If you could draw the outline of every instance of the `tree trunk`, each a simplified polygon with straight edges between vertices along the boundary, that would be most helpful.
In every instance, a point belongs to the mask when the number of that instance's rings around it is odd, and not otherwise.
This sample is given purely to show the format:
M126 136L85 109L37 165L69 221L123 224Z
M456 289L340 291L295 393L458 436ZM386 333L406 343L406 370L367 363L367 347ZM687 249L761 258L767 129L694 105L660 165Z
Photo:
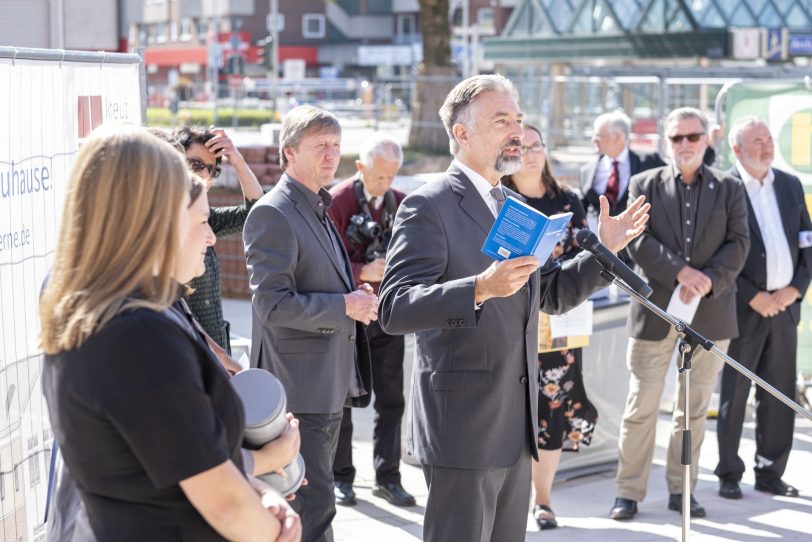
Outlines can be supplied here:
M449 0L420 0L420 17L423 45L423 61L419 68L418 76L412 98L412 109L409 147L416 150L432 152L441 152L448 148L448 136L443 127L438 114L439 109L457 79L455 67L451 64L450 33L448 18Z

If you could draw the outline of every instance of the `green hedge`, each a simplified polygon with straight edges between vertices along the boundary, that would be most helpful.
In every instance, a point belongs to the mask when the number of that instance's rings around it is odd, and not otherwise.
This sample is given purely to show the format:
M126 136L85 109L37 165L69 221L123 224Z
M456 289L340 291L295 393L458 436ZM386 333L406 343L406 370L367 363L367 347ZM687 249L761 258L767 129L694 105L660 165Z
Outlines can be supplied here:
M174 126L181 125L198 126L209 126L214 124L213 111L208 109L181 109L175 117L168 108L150 107L147 111L147 125L152 126ZM236 110L237 125L247 127L258 127L262 124L276 121L271 111L253 110ZM234 110L230 108L219 108L217 125L225 127L231 126Z

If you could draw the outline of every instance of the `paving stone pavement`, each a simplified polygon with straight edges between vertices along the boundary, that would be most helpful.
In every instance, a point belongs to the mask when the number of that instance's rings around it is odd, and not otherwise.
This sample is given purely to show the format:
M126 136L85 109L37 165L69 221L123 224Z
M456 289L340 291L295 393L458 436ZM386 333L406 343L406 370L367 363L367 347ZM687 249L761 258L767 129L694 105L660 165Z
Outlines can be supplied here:
M689 540L705 542L735 541L740 542L812 541L812 422L797 416L794 445L784 480L800 489L801 498L777 497L753 490L752 458L755 450L754 423L751 415L745 425L740 454L749 467L742 482L744 498L733 502L717 496L718 482L713 473L717 459L716 420L709 420L700 460L700 478L695 496L707 509L708 517L693 521ZM540 532L528 512L526 541L561 542L565 541L646 542L681 540L681 516L668 508L664 471L665 457L671 420L668 415L661 415L657 427L657 446L646 500L640 503L639 512L634 521L620 522L609 519L608 513L614 498L614 467L610 465L606 471L572 479L561 476L554 486L552 507L557 513L559 529ZM421 468L404 463L401 469L404 487L417 498L417 507L398 508L371 494L374 481L372 462L372 439L373 411L371 407L353 413L355 429L354 460L357 472L355 487L359 503L353 507L340 506L333 524L335 542L413 542L421 539L422 523L427 491ZM244 301L224 300L224 310L234 332L247 337L250 333L250 303ZM411 352L407 352L406 374L408 379Z

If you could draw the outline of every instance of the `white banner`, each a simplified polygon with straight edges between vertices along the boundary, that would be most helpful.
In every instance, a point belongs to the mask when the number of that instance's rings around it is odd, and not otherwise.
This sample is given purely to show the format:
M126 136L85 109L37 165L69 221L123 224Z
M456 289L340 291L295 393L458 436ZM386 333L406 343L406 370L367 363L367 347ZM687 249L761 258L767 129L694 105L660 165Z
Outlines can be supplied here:
M44 516L52 435L40 381L42 361L37 342L39 328L38 299L40 288L52 261L67 181L73 159L83 139L98 125L112 120L141 124L141 105L138 64L82 63L0 59L0 503L1 539L19 541L44 540Z

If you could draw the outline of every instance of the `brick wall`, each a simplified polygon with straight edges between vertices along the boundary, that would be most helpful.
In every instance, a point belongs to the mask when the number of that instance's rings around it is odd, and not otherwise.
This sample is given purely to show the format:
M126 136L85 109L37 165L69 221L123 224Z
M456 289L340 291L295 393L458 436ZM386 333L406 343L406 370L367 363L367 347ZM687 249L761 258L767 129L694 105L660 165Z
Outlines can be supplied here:
M250 294L243 245L241 235L218 238L215 247L220 260L222 296L228 298L248 298ZM278 163L278 147L262 146L239 148L239 150L263 187L267 189L277 182L282 173ZM236 175L230 166L224 164L222 176L208 194L210 205L214 207L238 205L244 201Z

